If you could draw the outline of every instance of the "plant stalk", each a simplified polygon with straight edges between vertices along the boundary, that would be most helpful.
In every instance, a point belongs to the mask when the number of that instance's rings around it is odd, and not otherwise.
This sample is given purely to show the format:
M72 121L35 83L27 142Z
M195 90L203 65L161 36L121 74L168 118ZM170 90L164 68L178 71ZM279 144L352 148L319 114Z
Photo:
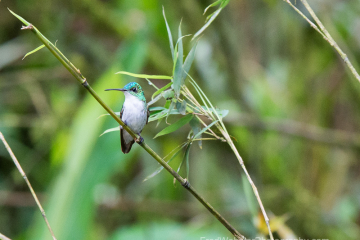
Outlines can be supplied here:
M18 170L24 179L27 184L36 203L37 204L40 211L51 234L53 239L54 240L56 240L56 238L51 227L47 218L44 210L41 205L39 200L38 200L37 196L30 183L30 182L27 177L21 166L11 149L4 137L2 133L0 131L0 138L11 157ZM7 238L6 238L0 234L0 239L2 238L6 240Z
M155 152L145 143L144 139L132 131L112 110L97 94L91 87L84 76L81 74L80 70L75 67L46 37L42 35L40 31L34 26L21 17L9 10L12 14L25 24L25 27L22 28L23 30L28 29L32 31L39 39L49 50L64 66L75 78L78 82L84 86L88 91L96 100L134 139L142 148L146 151L160 164L176 179L180 182L182 186L186 189L213 215L233 234L236 239L247 239L238 232L235 228L231 226L229 222L224 218L202 197L198 193L190 184L188 180L183 178L174 170Z

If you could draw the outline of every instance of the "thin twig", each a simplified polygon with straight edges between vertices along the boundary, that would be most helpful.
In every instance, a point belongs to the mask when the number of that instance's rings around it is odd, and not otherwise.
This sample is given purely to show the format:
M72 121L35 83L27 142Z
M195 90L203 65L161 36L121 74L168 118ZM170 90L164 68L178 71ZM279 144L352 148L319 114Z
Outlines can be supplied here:
M340 56L346 64L356 79L360 82L360 76L350 61L347 56L338 45L324 26L308 3L307 0L301 0L301 1L307 10L315 21L317 23L318 27L313 23L297 8L289 1L291 0L285 0L288 4L306 20L315 30L319 32L330 45L338 52Z
M49 223L44 210L41 205L39 200L38 200L37 196L30 183L26 175L17 159L12 151L10 147L6 141L2 133L0 131L0 138L5 146L5 147L9 153L18 170L24 179L28 186L36 202L48 228L54 240L56 240L56 239L52 230Z

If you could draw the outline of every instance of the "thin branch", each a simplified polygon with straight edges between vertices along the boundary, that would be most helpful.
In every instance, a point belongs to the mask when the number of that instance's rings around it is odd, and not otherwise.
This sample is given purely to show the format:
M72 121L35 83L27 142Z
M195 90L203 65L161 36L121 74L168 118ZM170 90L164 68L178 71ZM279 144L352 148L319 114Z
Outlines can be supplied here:
M0 131L0 138L5 146L5 147L9 153L18 170L24 179L28 186L39 208L41 213L50 232L54 240L56 240L56 239L52 230L49 223L44 210L41 205L39 200L38 200L37 196L30 183L26 175L17 159L12 151L10 147L6 141L2 133Z
M188 180L183 178L175 171L154 151L145 143L144 139L132 131L112 110L97 94L91 87L84 76L81 74L80 70L75 67L46 37L42 35L40 31L34 26L21 17L9 10L11 13L26 25L25 29L30 29L49 50L64 66L76 79L79 83L83 85L86 89L105 110L127 131L142 148L146 151L174 177L178 181L180 182L182 186L190 192L199 202L224 225L237 239L245 239L245 237L238 232L235 228L230 225L225 218L224 218L202 197L198 193L190 184Z
M285 0L288 4L306 20L315 30L319 32L330 45L338 52L340 56L346 64L356 79L360 82L360 76L350 61L347 56L338 45L324 26L308 3L307 0L301 0L301 1L307 10L315 21L318 26L317 26L313 23L297 8L289 1L291 0Z

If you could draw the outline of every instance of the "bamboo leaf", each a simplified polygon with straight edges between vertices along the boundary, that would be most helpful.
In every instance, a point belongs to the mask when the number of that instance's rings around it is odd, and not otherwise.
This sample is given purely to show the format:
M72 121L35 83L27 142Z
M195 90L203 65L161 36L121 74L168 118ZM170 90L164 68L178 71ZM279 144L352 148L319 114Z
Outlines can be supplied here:
M98 117L97 119L98 119L105 116L110 116L110 115L108 112L107 114L103 114ZM113 112L118 116L120 116L120 112Z
M219 14L221 12L222 8L220 8L214 12L211 17L201 29L197 32L195 34L192 39L193 40L201 34L202 34L202 33L215 19Z
M144 182L155 176L162 171L164 167L162 166L159 167L159 168L150 175L143 180L143 182ZM167 162L169 164L172 160L176 158L176 157L180 152L186 145L187 144L182 144L182 146L180 145L181 146L172 156Z
M201 130L201 124L197 117L194 117L189 123L192 129L194 136L198 134ZM202 148L202 140L200 140L198 142L199 147ZM201 139L201 134L198 135L200 139ZM194 137L193 139L195 139Z
M211 4L205 9L203 14L205 14L209 8L210 9L212 7L216 6L222 2L222 0L217 0L217 1Z
M186 115L186 109L187 103L184 99L182 102L178 102L176 103L176 107L180 114L185 115Z
M195 54L197 43L192 47L192 48L188 54L185 60L183 67L182 81L184 84L184 82L193 62L195 55Z
M186 124L192 119L194 115L190 114L180 119L172 125L168 126L158 133L154 138L168 134L173 132L177 130Z
M45 47L44 43L43 45L42 45L31 51L26 54L22 59L22 60L26 58L28 56L32 54Z
M192 143L190 143L187 148L185 154L185 158L184 156L186 163L186 171L187 179L189 179L189 155L191 144Z
M105 134L110 132L119 131L120 131L120 126L112 128L111 128L104 131L99 137L100 137Z
M164 7L163 8L163 14L166 25L167 30L168 34L169 41L170 45L171 52L173 61L174 61L174 45L172 35L170 29L170 28L166 19Z
M183 46L182 37L183 39L181 28L181 21L178 29L178 59L180 60L181 64L182 66L183 64Z
M168 112L166 118L166 122L167 124L167 120L171 113L174 108L175 104L175 102L173 101L171 101L171 104L170 104Z
M230 0L222 0L221 5L220 7L223 8L228 4Z
M196 139L197 138L203 133L211 127L217 122L220 120L217 120L213 122L206 127L204 128L193 137L193 139Z
M151 98L153 99L155 96L161 93L171 86L173 83L174 82L171 82L169 83L163 87L159 89L155 92L154 93Z
M31 25L31 23L27 22L27 21L18 15L16 14L8 8L8 9L11 13L12 14L17 18L24 24L27 26Z
M140 78L156 79L160 79L171 80L172 78L171 76L159 75L152 75L140 74L136 74L124 71L120 71L114 74L121 74L130 76Z
M173 87L176 97L178 97L179 96L182 83L182 78L183 68L182 63L179 59L179 57L177 57L175 66L173 82L174 82Z

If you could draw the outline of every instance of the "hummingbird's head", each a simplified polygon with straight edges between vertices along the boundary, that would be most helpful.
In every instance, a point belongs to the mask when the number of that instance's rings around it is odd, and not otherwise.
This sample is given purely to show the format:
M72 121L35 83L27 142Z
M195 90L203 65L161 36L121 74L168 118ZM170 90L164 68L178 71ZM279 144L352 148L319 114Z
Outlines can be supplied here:
M125 97L129 94L134 96L145 102L146 102L146 100L144 94L144 93L141 87L138 83L134 82L130 82L123 87L125 88L119 89L107 89L104 91L117 90L115 91L120 91L124 92L125 96Z

